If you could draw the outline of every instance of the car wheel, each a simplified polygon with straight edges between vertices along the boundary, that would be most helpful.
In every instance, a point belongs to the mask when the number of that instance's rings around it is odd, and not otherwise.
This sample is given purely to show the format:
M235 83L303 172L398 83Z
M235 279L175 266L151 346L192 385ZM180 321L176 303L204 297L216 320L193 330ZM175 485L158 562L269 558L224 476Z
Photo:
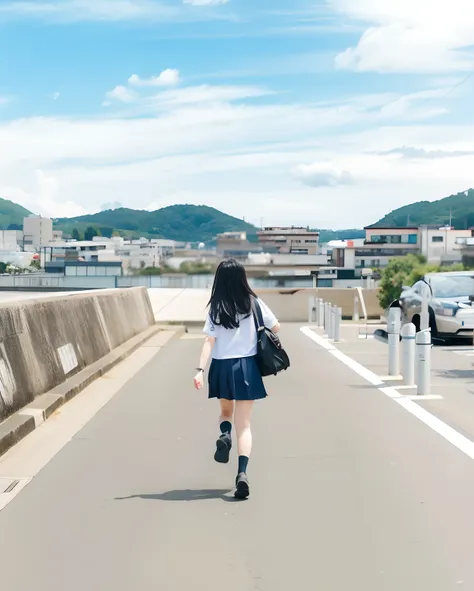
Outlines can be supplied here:
M432 309L430 307L429 314L429 326L431 330L432 338L433 338L437 337L438 333L435 315Z
M411 322L415 325L416 331L417 333L420 332L421 328L421 319L419 315L414 315Z

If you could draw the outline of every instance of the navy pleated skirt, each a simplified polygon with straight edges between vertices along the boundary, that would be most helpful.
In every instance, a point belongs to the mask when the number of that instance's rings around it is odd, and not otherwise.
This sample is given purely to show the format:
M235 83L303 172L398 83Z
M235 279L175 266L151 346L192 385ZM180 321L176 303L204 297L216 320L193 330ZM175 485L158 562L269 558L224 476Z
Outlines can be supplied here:
M256 400L265 398L267 394L255 357L216 360L212 360L209 375L209 398L213 398L233 400Z

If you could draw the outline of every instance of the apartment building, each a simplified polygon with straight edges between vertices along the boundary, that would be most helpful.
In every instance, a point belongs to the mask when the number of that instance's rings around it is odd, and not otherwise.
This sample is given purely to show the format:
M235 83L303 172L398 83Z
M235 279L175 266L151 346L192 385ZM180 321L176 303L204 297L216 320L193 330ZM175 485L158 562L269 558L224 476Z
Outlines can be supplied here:
M267 227L257 232L258 239L263 251L271 253L307 255L315 255L319 254L319 232L313 231L306 227L299 227L293 226L291 227Z
M253 243L248 240L246 232L227 232L217 235L217 242L216 249L218 259L233 258L240 260L245 260L251 254L262 253L262 246L257 243Z
M32 215L24 219L23 226L23 238L24 250L38 250L42 247L48 245L53 239L53 223L51 219Z
M472 235L471 230L455 230L450 227L425 226L401 227L369 227L365 228L366 236L364 242L349 241L344 245L333 249L332 257L334 264L346 269L354 269L355 276L359 277L364 274L364 269L374 269L386 267L392 258L404 256L411 254L422 254L431 264L448 264L462 261L462 240L466 239Z

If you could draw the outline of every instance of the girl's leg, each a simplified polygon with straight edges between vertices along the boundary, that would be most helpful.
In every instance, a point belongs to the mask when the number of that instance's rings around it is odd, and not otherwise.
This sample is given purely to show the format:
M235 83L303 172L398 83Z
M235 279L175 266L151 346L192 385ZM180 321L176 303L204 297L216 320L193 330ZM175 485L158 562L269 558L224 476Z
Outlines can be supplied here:
M235 424L238 443L239 465L239 472L246 472L247 464L251 453L252 447L251 418L254 402L252 401L236 401L235 418Z
M219 424L221 425L226 422L232 423L234 412L234 401L229 400L225 399L219 399L220 404L221 414L220 413Z
M232 422L234 411L234 402L224 399L220 399L220 406L221 412L219 420L221 434L216 443L216 450L214 458L218 463L228 463L229 459L230 451L232 447L232 440L231 436L232 426Z
M242 499L246 499L250 493L249 484L246 473L252 447L251 418L254 401L237 401L236 405L234 418L237 435L239 460L238 473L236 481L236 488L235 497Z

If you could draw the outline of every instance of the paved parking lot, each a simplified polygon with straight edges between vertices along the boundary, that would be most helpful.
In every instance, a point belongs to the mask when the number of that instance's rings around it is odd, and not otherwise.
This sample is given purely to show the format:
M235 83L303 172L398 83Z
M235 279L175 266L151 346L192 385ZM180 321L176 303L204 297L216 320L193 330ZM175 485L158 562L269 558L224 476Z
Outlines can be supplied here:
M415 398L415 402L451 426L474 440L474 346L451 345L440 345L432 347L432 374L431 397L423 398ZM365 338L366 332L365 327L342 324L341 329L341 342L336 345L338 349L380 377L383 382L394 388L403 395L412 397L416 395L416 389L408 389L403 386L403 380L391 379L387 376L388 372L388 345L380 342L373 338L373 331L378 326L370 325L368 331L368 338ZM321 336L323 331L318 331Z

